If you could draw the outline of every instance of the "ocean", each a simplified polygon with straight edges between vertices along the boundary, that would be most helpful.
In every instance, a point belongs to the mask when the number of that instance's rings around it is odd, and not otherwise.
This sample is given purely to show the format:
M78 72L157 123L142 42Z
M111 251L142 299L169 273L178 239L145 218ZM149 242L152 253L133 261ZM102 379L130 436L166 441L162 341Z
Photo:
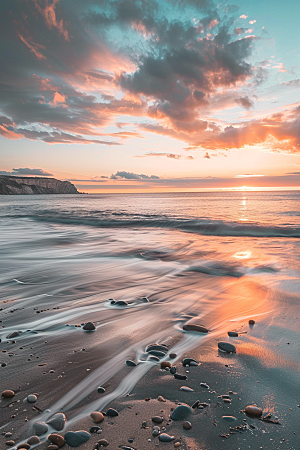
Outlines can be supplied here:
M241 330L241 337L235 340L239 362L247 374L252 367L266 379L255 387L254 399L280 416L282 404L293 404L299 380L300 228L300 191L251 192L247 191L191 193L0 196L1 211L0 228L0 285L3 326L0 330L2 342L10 332L19 331L18 345L38 339L56 342L49 351L49 358L59 367L73 350L87 344L97 359L92 361L86 356L78 365L91 367L91 375L84 372L55 395L48 397L50 411L72 411L71 416L76 419L96 408L101 409L111 400L131 392L150 368L140 369L116 389L105 403L94 400L91 404L85 399L97 386L117 377L126 358L143 363L146 359L145 346L152 342L166 342L180 357L200 347L199 360L216 363L218 354L214 346L217 339L226 340L228 330ZM183 332L183 323L196 319L209 329L206 336ZM80 325L92 320L98 333L89 344L83 341ZM257 326L249 333L248 319L255 319ZM122 306L116 306L112 300L127 302ZM275 380L270 384L270 369ZM38 383L36 374L32 372L31 377ZM57 352L57 341L62 352Z

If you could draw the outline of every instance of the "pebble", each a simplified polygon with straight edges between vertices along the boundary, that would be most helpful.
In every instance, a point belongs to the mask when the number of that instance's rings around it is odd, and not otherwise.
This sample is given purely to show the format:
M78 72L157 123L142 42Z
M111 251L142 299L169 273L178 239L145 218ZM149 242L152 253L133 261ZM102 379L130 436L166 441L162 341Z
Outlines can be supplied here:
M106 413L107 416L111 417L115 417L119 415L119 413L114 409L113 408L109 408Z
M166 402L165 398L163 396L159 395L157 399L158 401L162 402Z
M182 444L178 441L174 443L174 447L176 447L176 448L180 446Z
M4 436L7 437L11 437L13 434L11 432L7 432L7 434L6 432Z
M103 387L98 387L97 390L98 393L104 393L105 392L105 388Z
M14 391L10 390L4 390L2 393L2 397L5 398L11 398L15 396L15 395Z
M186 386L181 386L180 389L181 391L194 392L194 389L191 388Z
M198 366L198 362L195 359L191 358L184 358L182 362L182 364L184 367L188 365L191 366L191 365L196 366Z
M186 430L190 430L192 428L192 424L188 421L184 421L183 424L183 428Z
M180 405L178 405L172 412L170 418L175 421L184 420L192 411L192 410L188 405L182 404Z
M148 353L152 355L157 356L159 358L163 358L165 356L165 352L164 352L157 350L150 350Z
M126 360L126 365L129 366L136 366L137 365L134 361L130 360Z
M232 416L222 416L221 418L226 421L229 422L233 422L237 420L236 417Z
M194 324L187 324L183 325L183 330L188 331L193 331L201 333L208 333L208 329L200 325Z
M250 324L248 325L254 325L255 324L255 320L251 319L250 319L248 323Z
M201 387L205 387L203 388L209 389L209 385L207 383L201 382L200 385Z
M153 430L152 432L152 436L155 437L156 437L161 433L157 430Z
M218 346L219 349L228 353L235 353L236 351L236 349L234 345L227 342L220 342L219 341Z
M77 447L86 442L91 438L91 434L83 430L72 432L74 431L68 431L65 435L65 440L68 445L72 447Z
M92 322L88 322L83 326L83 330L87 331L91 331L95 330L95 326Z
M127 306L128 304L126 301L120 300L115 302L115 306Z
M11 440L7 441L4 443L8 446L14 446L15 445L15 441Z
M44 423L39 422L35 422L33 425L33 429L34 433L38 436L40 436L48 432L48 426Z
M194 409L197 408L200 402L200 400L196 400L192 405L193 410Z
M159 435L159 440L163 442L170 442L175 439L175 437L165 433L163 433Z
M48 435L47 439L53 444L57 445L60 448L64 446L65 442L65 441L64 437L58 434L54 433Z
M228 336L233 337L238 337L238 333L237 332L233 332L229 331L228 334Z
M35 445L39 443L40 443L40 438L37 436L31 436L27 441L28 444L31 445Z
M177 369L176 366L172 366L170 369L170 373L173 374L175 374Z
M8 339L11 339L19 336L21 334L18 332L14 332L10 333L6 338Z
M161 367L161 369L171 368L172 366L172 364L168 361L162 361L160 365Z
M142 297L141 300L142 302L149 303L149 302L148 298L144 297Z
M187 378L187 376L185 375L183 375L175 373L174 376L175 379L184 380L188 379Z
M104 416L101 412L97 411L95 411L91 413L90 416L93 420L96 423L100 423L104 420Z
M171 359L175 359L177 356L177 354L175 353L170 353L169 356Z
M155 351L160 351L164 353L166 353L168 351L168 347L162 344L151 344L147 346L146 351L146 352Z
M29 450L30 448L30 444L26 443L22 443L24 444L20 444L17 446L17 450L23 449L25 450Z
M57 413L55 414L45 423L53 427L56 431L60 431L63 430L66 420L66 416L62 413Z
M29 394L27 397L27 402L31 403L35 403L37 400L37 396L33 394Z
M164 418L160 416L155 416L153 417L152 418L152 422L159 424L163 422Z
M101 428L97 426L92 426L90 429L90 433L97 433L100 429L101 431Z
M104 447L109 445L109 443L106 439L103 439L99 440L97 444L98 444L99 447L103 446Z
M262 408L261 408L256 405L248 405L245 409L246 414L253 417L261 417L262 415Z

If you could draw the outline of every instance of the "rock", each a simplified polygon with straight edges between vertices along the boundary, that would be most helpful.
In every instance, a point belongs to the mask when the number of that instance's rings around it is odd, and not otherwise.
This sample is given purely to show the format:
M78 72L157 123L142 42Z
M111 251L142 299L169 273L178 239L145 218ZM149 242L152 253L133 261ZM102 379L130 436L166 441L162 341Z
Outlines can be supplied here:
M4 435L4 437L7 437L5 438L10 437L14 435L10 432L6 432Z
M163 422L164 418L160 416L155 416L153 417L152 418L152 422L159 424Z
M233 337L238 337L238 333L237 332L229 331L228 334L228 336Z
M98 387L97 390L98 393L104 393L105 392L105 388L103 387Z
M64 437L58 434L54 433L48 435L47 439L53 444L57 445L60 448L64 446L65 442L65 441Z
M99 447L103 446L104 447L109 445L109 443L106 439L103 439L99 440L97 444L98 444Z
M163 442L170 442L175 439L175 437L165 433L163 433L159 435L159 440Z
M208 333L208 329L200 325L194 324L187 324L183 325L183 330L188 331L193 331L201 333Z
M24 444L20 444L17 446L17 450L21 450L21 449L25 450L29 450L30 448L30 444L26 443L22 443Z
M160 360L158 357L151 355L148 356L148 361L150 361L159 362Z
M137 365L134 361L130 360L126 360L126 365L129 366L136 366Z
M115 304L115 306L128 306L128 303L125 301L119 300L121 301L116 301Z
M250 319L248 323L250 324L248 325L254 325L255 324L255 320L251 319Z
M233 422L237 420L234 416L222 416L221 418L226 421L229 422Z
M110 302L110 304L114 305L116 302L116 301L112 299Z
M248 405L245 409L245 413L248 415L252 417L261 417L262 415L262 408L261 408L256 405Z
M161 369L171 368L172 366L172 364L168 361L162 361L160 365L161 367Z
M223 351L229 353L235 353L236 351L236 349L234 345L227 342L219 342L218 344L218 348Z
M169 356L171 359L175 359L177 356L177 354L172 352L172 353L169 354Z
M7 441L4 443L8 446L14 446L15 445L15 441L11 440Z
M27 402L31 403L35 403L37 400L37 396L33 394L29 394L27 397Z
M57 431L59 431L63 430L66 420L66 416L62 413L57 413L55 414L45 423L49 425Z
M102 429L98 426L92 426L90 429L90 433L96 433L100 430Z
M186 430L190 430L192 428L192 424L188 421L184 421L183 424L183 428Z
M35 422L33 425L33 429L34 433L38 436L40 436L48 432L48 426L44 423L39 422Z
M162 402L166 402L165 398L163 396L159 395L157 399L158 401Z
M185 404L180 404L182 405L178 405L172 412L170 418L175 421L184 420L192 411L192 410L189 406Z
M95 326L92 322L88 322L83 326L83 330L88 331L93 331L95 330Z
M8 339L12 339L19 336L21 334L18 332L13 332L9 334L6 338Z
M141 300L142 302L149 303L149 302L148 298L144 297L142 297Z
M182 362L182 364L184 367L188 365L189 366L193 365L198 366L198 362L195 359L191 358L184 358Z
M155 351L160 351L164 353L166 353L168 351L168 347L162 344L151 344L147 346L146 351L146 352Z
M176 366L172 366L170 369L170 373L174 375L175 374L177 369Z
M68 445L72 447L78 447L82 444L86 442L91 438L91 434L83 430L72 432L74 431L68 431L65 435L65 440Z
M90 415L91 417L95 423L100 423L104 420L104 416L101 412L97 411L90 413Z
M2 397L5 398L11 398L15 396L15 395L14 391L10 390L4 390L2 393Z
M27 441L28 444L31 445L35 445L39 443L40 443L40 438L37 436L31 436Z
M197 408L200 402L200 400L196 400L192 405L193 410L194 409Z
M183 375L175 373L174 376L175 379L184 380L188 379L187 378L187 376L185 375Z
M181 385L180 390L190 392L194 392L194 389L190 388L186 386L182 386Z
M109 408L106 413L107 416L111 417L115 417L119 415L119 413L114 409L113 408Z
M181 443L182 442L178 441L174 443L174 447L177 447L175 448L180 447Z
M209 385L206 383L202 382L201 381L200 386L204 388L209 389Z
M161 432L157 430L153 430L152 432L152 436L155 437L157 437L160 433Z
M165 352L160 351L156 350L150 350L148 353L152 355L159 357L157 358L161 358L165 357L166 353L165 355Z

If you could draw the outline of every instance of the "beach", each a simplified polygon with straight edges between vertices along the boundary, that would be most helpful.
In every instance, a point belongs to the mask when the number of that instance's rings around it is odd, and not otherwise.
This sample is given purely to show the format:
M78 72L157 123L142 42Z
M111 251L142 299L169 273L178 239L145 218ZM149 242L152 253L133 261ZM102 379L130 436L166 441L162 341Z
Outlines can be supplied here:
M1 391L12 390L15 396L1 399L0 448L19 448L36 433L36 422L47 424L47 431L39 435L39 442L29 447L43 450L52 445L47 436L75 432L83 450L102 447L132 449L176 448L187 449L299 449L299 320L300 314L299 209L300 191L270 192L211 192L195 194L114 194L61 196L1 197L0 242L1 263L0 284ZM62 412L67 420L60 431L52 427L51 418ZM171 419L173 411L181 404L187 405L185 418ZM246 415L245 407L256 404L262 411L258 417ZM222 351L217 347L221 341L234 346L234 352ZM96 411L103 412L104 419L96 424L89 415ZM185 330L187 324L201 325L207 332ZM93 323L94 329L85 331L84 324ZM162 434L169 435L170 442L160 441ZM109 408L114 409L118 415L107 415ZM28 395L36 395L34 402L28 401ZM184 358L191 358L191 364L183 364ZM190 422L190 429L183 428L184 422ZM167 360L171 367L160 367ZM159 347L147 351L152 343ZM73 448L66 442L62 448ZM161 416L161 423L152 420Z

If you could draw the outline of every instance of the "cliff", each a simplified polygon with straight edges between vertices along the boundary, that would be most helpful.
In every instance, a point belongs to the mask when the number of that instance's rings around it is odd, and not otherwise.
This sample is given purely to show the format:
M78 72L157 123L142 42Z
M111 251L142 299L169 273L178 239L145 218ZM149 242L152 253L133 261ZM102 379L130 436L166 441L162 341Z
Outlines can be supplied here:
M79 193L74 185L68 181L61 181L53 178L39 177L20 177L12 176L0 175L0 195L18 195L49 194L77 194Z

